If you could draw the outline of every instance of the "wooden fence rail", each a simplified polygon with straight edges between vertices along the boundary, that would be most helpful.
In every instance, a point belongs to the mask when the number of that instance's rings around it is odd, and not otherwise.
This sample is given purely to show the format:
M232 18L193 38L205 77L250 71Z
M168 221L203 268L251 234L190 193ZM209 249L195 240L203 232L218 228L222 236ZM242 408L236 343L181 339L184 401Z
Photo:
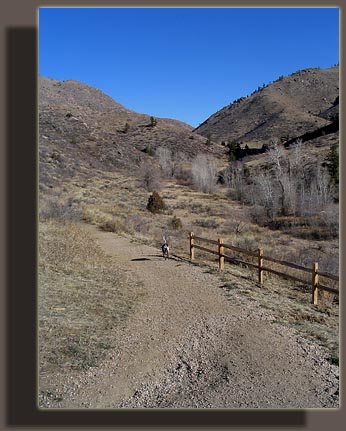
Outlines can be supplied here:
M259 284L263 284L263 273L268 272L277 275L286 279L290 279L301 283L311 285L311 303L315 305L318 303L318 290L325 291L339 295L339 290L320 283L319 278L322 277L339 282L339 277L325 272L319 271L318 267L318 263L314 263L311 269L292 263L273 258L265 255L263 249L259 248L256 252L237 247L224 243L223 239L213 240L196 236L191 232L189 236L190 242L190 259L195 261L195 248L218 256L219 266L220 271L224 270L224 262L227 261L231 263L243 264L258 269L258 280ZM311 274L311 282L281 271L275 270L264 265L264 261L275 263L280 265L286 267L305 272ZM252 257L257 259L257 263L242 260L237 257L230 256L223 253L226 248ZM211 244L218 247L213 250L196 244L196 241Z

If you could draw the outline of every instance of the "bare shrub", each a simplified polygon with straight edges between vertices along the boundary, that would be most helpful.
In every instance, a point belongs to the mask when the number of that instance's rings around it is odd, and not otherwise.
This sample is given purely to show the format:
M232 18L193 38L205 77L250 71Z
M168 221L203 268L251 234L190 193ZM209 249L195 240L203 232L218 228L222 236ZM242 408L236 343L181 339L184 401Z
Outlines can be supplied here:
M57 200L51 200L44 202L40 202L39 216L41 220L55 219L60 220L79 220L81 217L80 212L75 203L70 199L65 202L60 202Z
M138 233L146 234L148 233L150 229L151 221L147 219L136 214L132 214L134 215L131 215L126 218L126 222L127 230L132 231Z
M252 219L252 221L260 226L265 226L268 220L268 215L266 210L264 206L258 204L253 206L249 209L249 213Z
M117 219L113 218L108 218L110 219L106 219L98 224L99 228L104 231L107 232L119 233L127 230L125 224L121 221Z
M218 172L215 160L214 158L204 154L201 154L196 157L192 163L192 173L193 183L197 190L206 193L213 193L216 191L217 187Z
M216 229L219 225L219 223L214 219L198 219L197 221L196 219L196 224L201 227L205 228Z

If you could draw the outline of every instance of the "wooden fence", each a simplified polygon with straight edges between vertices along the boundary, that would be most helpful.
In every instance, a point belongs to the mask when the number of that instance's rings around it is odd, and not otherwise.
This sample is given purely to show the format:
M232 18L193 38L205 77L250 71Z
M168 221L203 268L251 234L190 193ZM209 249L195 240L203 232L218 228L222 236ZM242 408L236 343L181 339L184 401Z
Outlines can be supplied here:
M231 245L225 244L222 238L216 240L212 240L196 236L191 232L189 236L190 240L190 258L193 262L195 258L195 248L218 256L219 266L220 271L224 270L224 264L225 260L231 263L243 264L257 269L258 273L258 280L259 284L263 284L263 273L266 271L287 279L290 279L305 284L311 285L311 292L312 296L311 303L315 305L318 303L318 291L320 290L329 292L334 294L339 295L339 290L332 287L326 286L320 283L319 277L324 277L331 280L339 282L339 277L325 272L319 271L318 263L314 263L311 269L295 264L277 259L264 255L264 251L260 248L255 252L244 249ZM293 275L272 269L264 265L265 260L279 265L308 273L311 275L311 282L308 282ZM250 256L256 259L256 263L242 260L225 254L225 249L227 249ZM210 249L195 243L200 242L215 245L215 249Z

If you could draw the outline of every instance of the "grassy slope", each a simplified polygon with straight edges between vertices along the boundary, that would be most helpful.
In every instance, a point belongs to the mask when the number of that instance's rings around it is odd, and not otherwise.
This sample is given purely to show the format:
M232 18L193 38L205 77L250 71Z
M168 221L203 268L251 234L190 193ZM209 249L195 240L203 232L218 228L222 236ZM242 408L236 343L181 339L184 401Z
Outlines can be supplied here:
M137 285L116 268L114 264L88 235L75 223L51 219L40 223L39 237L38 310L40 385L40 402L47 402L47 397L52 396L52 392L45 389L51 386L51 379L65 379L67 375L72 375L99 364L110 349L114 348L117 342L116 331L123 326L132 311L141 292Z

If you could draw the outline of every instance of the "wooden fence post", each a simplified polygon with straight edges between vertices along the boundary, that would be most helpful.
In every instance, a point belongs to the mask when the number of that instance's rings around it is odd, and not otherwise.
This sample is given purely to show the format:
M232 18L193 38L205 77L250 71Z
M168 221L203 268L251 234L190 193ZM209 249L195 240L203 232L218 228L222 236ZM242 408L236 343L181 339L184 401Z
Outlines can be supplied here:
M318 301L318 263L314 263L313 265L312 274L312 301L311 301L313 305L317 305Z
M190 232L190 259L193 260L194 260L195 256L194 255L194 233L192 232Z
M263 265L263 250L264 249L260 248L258 250L258 283L262 285L263 283L263 269L262 271Z
M222 238L219 238L218 240L218 244L219 262L219 269L220 271L224 270L224 255L223 257L224 251L224 243Z

